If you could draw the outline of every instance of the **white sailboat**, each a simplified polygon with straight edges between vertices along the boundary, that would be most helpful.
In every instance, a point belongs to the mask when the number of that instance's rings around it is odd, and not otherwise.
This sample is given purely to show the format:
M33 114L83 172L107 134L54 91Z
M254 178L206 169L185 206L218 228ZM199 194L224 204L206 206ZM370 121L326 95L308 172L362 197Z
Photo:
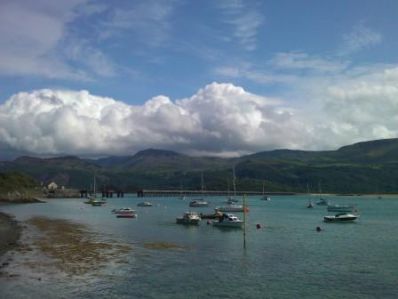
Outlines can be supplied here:
M313 208L314 206L314 205L311 199L309 199L308 203L307 208ZM307 185L307 196L310 196L308 183Z
M270 201L271 199L270 197L265 195L265 181L263 181L262 197L261 200Z
M96 177L94 174L93 183L93 192L92 194L88 196L88 200L84 203L91 204L93 206L100 206L106 203L106 201L102 199L100 200L97 199L96 194Z
M319 192L319 201L315 204L325 206L329 205L329 200L322 198L322 191L320 183L318 184Z
M202 198L198 199L196 199L192 200L189 204L190 207L206 207L208 206L208 202L203 199L204 191L204 181L203 172L201 175L201 190Z

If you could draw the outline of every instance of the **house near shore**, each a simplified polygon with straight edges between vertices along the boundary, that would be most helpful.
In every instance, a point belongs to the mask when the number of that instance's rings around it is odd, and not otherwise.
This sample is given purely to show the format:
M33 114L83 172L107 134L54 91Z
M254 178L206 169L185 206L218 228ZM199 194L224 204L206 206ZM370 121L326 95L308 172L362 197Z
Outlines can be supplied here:
M52 182L47 185L47 189L50 191L54 191L58 189L58 185L54 182Z

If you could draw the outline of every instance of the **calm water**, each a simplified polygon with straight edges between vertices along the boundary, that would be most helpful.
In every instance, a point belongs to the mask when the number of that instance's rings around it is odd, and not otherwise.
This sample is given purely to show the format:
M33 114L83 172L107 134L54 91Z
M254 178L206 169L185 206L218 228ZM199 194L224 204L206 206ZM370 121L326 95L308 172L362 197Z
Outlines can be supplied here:
M221 230L206 224L204 219L199 227L188 227L175 224L175 218L188 209L188 200L183 201L177 198L145 198L155 205L150 208L135 207L141 199L130 197L122 199L110 199L105 207L93 207L83 204L81 199L56 200L43 204L7 206L1 209L16 215L18 220L25 220L34 215L42 215L71 220L88 225L90 230L97 232L105 240L111 239L131 244L135 248L127 255L125 264L109 266L106 272L97 273L92 277L71 279L56 275L38 282L20 279L0 280L0 298L78 298L207 298L211 297L234 298L398 298L398 198L386 197L379 199L372 197L329 197L334 203L347 204L356 204L361 214L359 221L351 224L323 223L322 219L327 213L325 207L317 206L313 209L306 209L308 196L275 197L270 202L262 201L257 197L248 198L249 211L247 219L247 249L243 251L242 230ZM138 219L118 219L110 213L112 209L131 206L138 211ZM166 242L176 244L185 248L164 250L144 248L146 242ZM196 210L209 213L226 198L208 197L211 207ZM319 225L324 230L318 233L314 230ZM262 229L256 230L256 223L262 224Z

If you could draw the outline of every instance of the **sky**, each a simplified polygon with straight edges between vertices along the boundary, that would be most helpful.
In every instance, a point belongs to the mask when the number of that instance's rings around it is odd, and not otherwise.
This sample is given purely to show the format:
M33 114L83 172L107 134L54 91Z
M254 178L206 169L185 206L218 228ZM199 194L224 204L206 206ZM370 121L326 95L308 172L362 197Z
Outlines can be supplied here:
M275 149L331 150L360 141L398 137L398 0L340 0L330 1L308 0L297 1L205 0L197 1L179 0L113 1L68 0L0 0L0 161L22 155L43 156L74 155L93 158L114 155L130 155L147 148L167 149L187 154L228 157Z

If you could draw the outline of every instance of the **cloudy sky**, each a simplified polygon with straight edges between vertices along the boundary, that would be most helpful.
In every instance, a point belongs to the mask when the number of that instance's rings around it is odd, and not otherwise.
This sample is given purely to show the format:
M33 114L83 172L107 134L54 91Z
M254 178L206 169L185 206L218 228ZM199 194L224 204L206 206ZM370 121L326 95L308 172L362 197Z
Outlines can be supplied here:
M0 5L0 160L24 154L44 156L65 154L92 157L111 155L129 155L146 148L162 148L195 155L233 156L280 148L316 150L332 149L359 141L398 137L398 0L340 0L330 1L308 0L299 1L277 0L264 1L222 0L189 1L185 0L109 1L69 0L1 0Z

